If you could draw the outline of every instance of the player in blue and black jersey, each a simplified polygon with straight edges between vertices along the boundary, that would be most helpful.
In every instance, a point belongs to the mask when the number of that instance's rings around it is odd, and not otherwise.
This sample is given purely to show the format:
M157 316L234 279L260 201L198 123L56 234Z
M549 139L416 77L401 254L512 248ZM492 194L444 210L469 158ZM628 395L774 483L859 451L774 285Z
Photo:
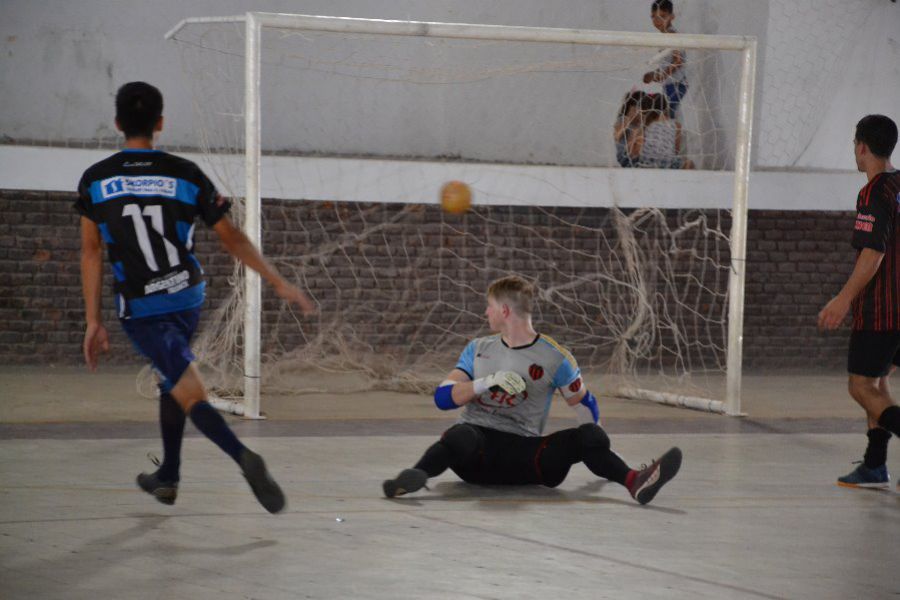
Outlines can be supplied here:
M121 324L137 350L149 359L160 378L160 420L164 457L157 471L138 475L138 486L164 504L174 504L179 481L180 453L186 417L190 416L196 427L236 461L261 504L271 512L280 512L286 504L283 493L269 473L262 458L241 443L218 412L207 401L207 393L190 348L190 340L196 330L205 296L203 272L193 253L193 237L196 218L215 231L228 252L271 284L280 297L299 306L305 315L315 312L314 303L301 291L282 278L227 216L230 205L194 162L154 149L154 138L163 128L163 95L154 87L141 81L122 85L116 96L116 126L125 136L125 149L88 168L79 183L75 208L81 216L81 266L87 323L82 352L90 369L95 371L99 353L108 351L108 337L101 315L102 241L106 244L114 278L115 306Z

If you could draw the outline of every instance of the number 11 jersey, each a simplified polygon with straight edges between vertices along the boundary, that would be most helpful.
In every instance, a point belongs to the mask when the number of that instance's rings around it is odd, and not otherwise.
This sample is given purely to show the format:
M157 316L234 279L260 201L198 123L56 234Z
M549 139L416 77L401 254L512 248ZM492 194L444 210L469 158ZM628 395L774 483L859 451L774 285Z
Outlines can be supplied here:
M213 184L194 162L157 150L126 149L88 168L79 182L75 210L98 225L102 237L107 246L113 273L117 314L122 319L139 318L187 310L201 306L206 298L202 267L192 253L195 218L199 216L210 228L227 213L231 204L218 194Z

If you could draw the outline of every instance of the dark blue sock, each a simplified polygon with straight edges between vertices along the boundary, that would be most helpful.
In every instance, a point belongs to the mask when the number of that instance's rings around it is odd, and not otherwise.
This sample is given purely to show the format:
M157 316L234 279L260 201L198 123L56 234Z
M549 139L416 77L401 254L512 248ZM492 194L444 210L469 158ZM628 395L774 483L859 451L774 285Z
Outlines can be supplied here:
M158 473L159 478L164 481L179 481L180 457L184 428L186 420L186 416L174 397L167 393L161 393L160 398L160 408L159 412L160 426L163 445L163 460Z
M190 418L198 429L239 464L241 451L245 448L229 427L221 415L206 400L195 404L190 412Z

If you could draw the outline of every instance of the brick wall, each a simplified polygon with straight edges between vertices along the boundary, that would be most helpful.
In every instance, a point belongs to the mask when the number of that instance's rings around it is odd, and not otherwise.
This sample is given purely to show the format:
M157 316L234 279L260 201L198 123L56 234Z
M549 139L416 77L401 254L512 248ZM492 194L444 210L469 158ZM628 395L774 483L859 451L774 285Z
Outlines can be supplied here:
M476 326L483 308L482 297L447 283L467 278L475 289L509 269L540 277L542 284L560 283L551 272L591 272L593 259L578 266L570 253L560 254L559 247L605 256L597 236L588 229L553 227L559 218L589 227L611 227L604 209L561 209L549 212L520 207L493 210L489 219L477 214L444 223L436 207L367 206L345 203L265 202L265 247L276 262L329 241L344 248L325 259L309 261L305 269L306 285L315 292L323 307L346 305L349 296L370 297L357 312L357 331L376 347L390 347L416 335L426 341L442 335L440 315L421 331L417 325L438 298L472 314L463 314L461 326ZM744 342L745 365L750 369L841 368L845 360L847 330L824 336L816 331L816 314L840 287L852 268L854 254L848 244L852 212L750 211ZM78 217L71 209L73 194L0 190L0 361L4 364L77 364L82 360L83 306L80 290ZM198 225L196 241L197 254L210 279L208 308L218 306L228 291L232 264L208 231ZM265 330L279 332L278 336L266 335L267 343L293 347L302 342L302 336L316 333L311 324L301 334L270 292L264 292ZM139 362L114 320L109 293L111 275L105 272L104 299L114 353L108 358L115 363ZM380 236L354 237L360 229L383 223L394 223ZM729 228L728 219L713 211L706 215L712 227ZM544 314L542 321L556 327L563 316ZM407 296L415 301L401 312L393 309ZM488 237L497 243L486 246L477 241ZM522 226L531 234L523 247ZM521 237L505 244L513 234Z

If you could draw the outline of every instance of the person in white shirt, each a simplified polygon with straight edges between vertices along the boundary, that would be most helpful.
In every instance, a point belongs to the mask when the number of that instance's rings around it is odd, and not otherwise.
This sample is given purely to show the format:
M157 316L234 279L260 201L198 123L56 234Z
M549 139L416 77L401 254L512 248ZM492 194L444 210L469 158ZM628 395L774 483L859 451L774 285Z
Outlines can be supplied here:
M684 50L678 49L672 49L664 58L660 67L645 74L643 78L644 83L661 82L668 102L668 116L673 119L676 117L679 106L688 91L688 84L685 66L686 62L686 54ZM654 0L651 9L651 16L654 27L662 33L677 33L672 24L675 18L672 0Z

